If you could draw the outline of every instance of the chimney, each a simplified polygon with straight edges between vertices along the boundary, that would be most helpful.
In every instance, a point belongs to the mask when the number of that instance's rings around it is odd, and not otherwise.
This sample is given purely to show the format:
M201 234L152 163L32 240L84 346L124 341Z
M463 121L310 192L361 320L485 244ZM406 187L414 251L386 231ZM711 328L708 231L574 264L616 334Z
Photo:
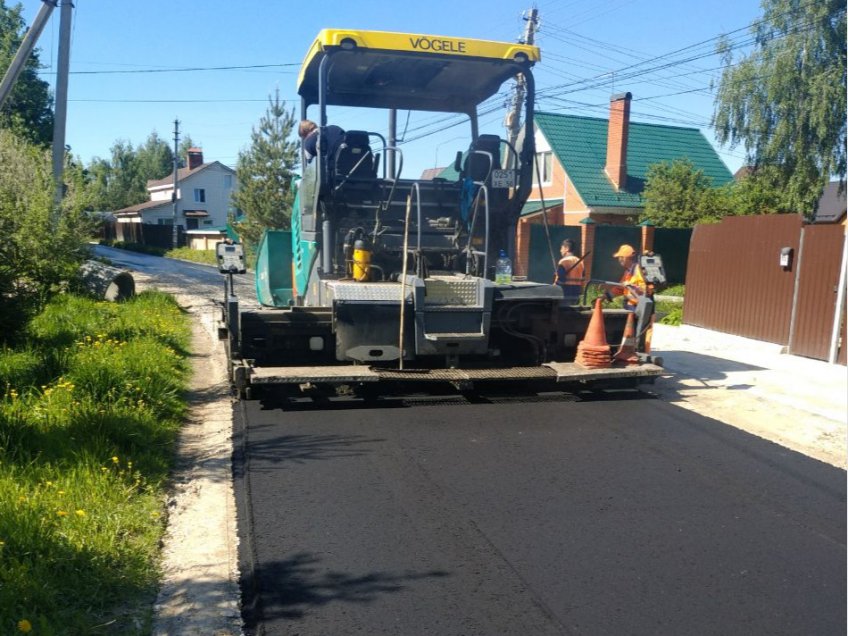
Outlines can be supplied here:
M607 154L605 172L612 182L617 191L626 187L627 177L627 167L626 163L630 108L630 102L633 95L629 92L620 94L610 97L610 111L608 129Z
M189 170L193 170L203 164L203 154L200 148L193 147L187 150L187 166Z

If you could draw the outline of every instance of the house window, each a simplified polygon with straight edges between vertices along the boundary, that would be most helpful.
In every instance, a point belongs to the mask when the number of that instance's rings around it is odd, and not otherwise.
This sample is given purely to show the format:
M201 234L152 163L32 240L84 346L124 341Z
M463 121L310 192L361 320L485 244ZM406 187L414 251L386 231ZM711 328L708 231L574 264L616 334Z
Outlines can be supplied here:
M201 188L194 188L194 203L205 203L205 189Z
M233 184L232 177L233 176L228 174L223 176L223 184L225 189L231 189Z
M204 220L203 223L203 225L210 226L214 223L213 222L212 220Z
M173 225L173 219L171 218L158 218L157 221L158 225Z
M547 185L551 184L552 178L552 167L553 163L551 150L546 152L541 152L536 154L536 159L538 166L534 166L533 171L533 185L539 185L538 177L541 175L542 181L542 185Z

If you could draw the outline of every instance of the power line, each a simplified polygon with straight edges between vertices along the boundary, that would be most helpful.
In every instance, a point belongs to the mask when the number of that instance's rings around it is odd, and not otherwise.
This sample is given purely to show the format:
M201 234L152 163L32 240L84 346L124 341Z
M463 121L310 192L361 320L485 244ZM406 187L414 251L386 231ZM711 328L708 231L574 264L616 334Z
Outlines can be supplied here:
M106 70L86 71L70 71L74 75L139 74L173 73L190 72L215 71L242 70L272 68L278 68L300 66L300 63L280 63L278 64L260 64L237 66L192 67L167 68L139 69Z
M240 103L261 102L265 103L269 100L265 99L74 99L68 100L75 102L98 103ZM299 102L299 100L279 100L284 103L288 103Z

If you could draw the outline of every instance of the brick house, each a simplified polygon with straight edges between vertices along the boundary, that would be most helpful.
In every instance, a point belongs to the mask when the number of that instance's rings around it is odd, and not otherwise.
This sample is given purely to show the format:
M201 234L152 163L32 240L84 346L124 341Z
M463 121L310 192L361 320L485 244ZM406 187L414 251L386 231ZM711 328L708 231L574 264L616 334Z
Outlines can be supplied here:
M530 241L530 223L542 223L543 203L549 225L582 226L582 250L585 254L593 244L594 224L635 225L644 208L642 194L648 169L652 164L686 158L711 179L717 188L733 180L732 174L699 129L635 122L630 121L631 93L611 96L609 119L539 112L535 114L536 149L542 183L540 192L537 178L534 173L534 189L523 209L516 236L516 275L526 275Z

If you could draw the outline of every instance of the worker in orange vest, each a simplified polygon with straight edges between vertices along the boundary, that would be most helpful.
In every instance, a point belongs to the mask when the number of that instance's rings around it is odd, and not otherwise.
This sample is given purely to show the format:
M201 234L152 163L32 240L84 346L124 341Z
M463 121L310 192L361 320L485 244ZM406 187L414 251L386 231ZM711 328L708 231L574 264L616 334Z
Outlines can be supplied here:
M624 269L619 285L606 284L604 298L609 301L618 296L624 296L624 308L629 311L635 311L639 298L647 293L647 285L644 275L636 257L636 250L631 246L623 243L613 256Z
M562 286L564 288L566 296L580 297L585 280L585 271L583 260L573 253L574 247L574 240L567 238L562 242L560 250L561 258L558 263L556 275L555 284Z

